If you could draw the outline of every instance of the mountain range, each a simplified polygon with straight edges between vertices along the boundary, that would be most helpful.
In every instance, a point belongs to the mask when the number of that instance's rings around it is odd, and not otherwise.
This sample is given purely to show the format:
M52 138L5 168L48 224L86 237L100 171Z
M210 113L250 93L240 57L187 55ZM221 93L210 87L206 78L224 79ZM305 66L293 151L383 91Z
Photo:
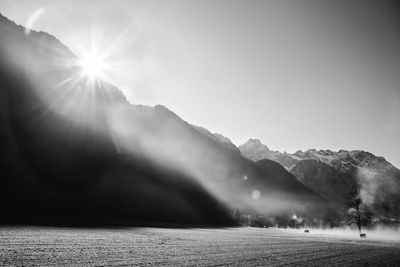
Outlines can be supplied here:
M273 160L265 159L255 162L246 158L226 137L188 123L164 106L158 105L154 107L130 104L120 90L112 84L98 79L94 83L83 75L82 68L73 63L78 59L65 45L48 33L31 31L0 15L0 104L0 160L1 176L0 201L4 215L1 223L77 224L126 223L167 223L213 225L234 225L229 213L235 208L247 213L268 215L301 213L310 217L322 219L328 204L327 200L299 181L289 171Z
M391 218L398 218L400 211L400 198L398 193L400 188L400 170L387 161L382 157L376 156L371 153L360 150L355 150L351 151L341 150L336 152L328 150L320 150L310 149L304 152L300 150L292 154L284 152L272 151L258 139L250 139L242 145L238 147L242 155L254 161L268 159L279 163L289 171L302 183L327 199L330 204L337 210L342 210L346 208L346 202L351 194L355 187L359 188L360 194L364 202L372 207L376 216Z

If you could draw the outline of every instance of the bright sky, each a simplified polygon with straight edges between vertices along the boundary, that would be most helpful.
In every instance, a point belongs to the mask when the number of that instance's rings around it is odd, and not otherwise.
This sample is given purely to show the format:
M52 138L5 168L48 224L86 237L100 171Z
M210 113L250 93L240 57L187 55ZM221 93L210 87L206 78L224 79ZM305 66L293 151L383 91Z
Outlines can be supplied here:
M272 149L291 152L301 149L362 149L384 157L400 168L400 24L397 18L400 9L386 1L375 1L374 5L366 1L256 1L221 1L101 1L41 0L35 1L1 0L0 13L17 22L54 35L76 53L95 47L100 54L109 47L106 60L115 66L108 74L111 81L122 89L132 103L163 104L189 122L223 134L239 145L249 138L258 138Z

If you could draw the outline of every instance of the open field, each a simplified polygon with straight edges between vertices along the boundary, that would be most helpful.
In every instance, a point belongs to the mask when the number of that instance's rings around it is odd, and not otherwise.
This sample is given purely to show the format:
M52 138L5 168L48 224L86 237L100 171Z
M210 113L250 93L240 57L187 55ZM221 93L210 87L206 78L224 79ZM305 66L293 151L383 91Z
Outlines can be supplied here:
M363 240L357 238L357 234L353 237L345 236L343 237L313 232L306 234L299 230L248 228L210 229L186 229L140 228L87 229L40 227L0 227L0 265L27 266L66 265L70 266L93 265L152 265L161 266L170 265L174 266L181 265L197 266L201 265L258 266L278 266L285 265L308 266L316 265L320 266L331 265L346 266L350 265L391 266L400 266L400 241L383 241L367 239Z

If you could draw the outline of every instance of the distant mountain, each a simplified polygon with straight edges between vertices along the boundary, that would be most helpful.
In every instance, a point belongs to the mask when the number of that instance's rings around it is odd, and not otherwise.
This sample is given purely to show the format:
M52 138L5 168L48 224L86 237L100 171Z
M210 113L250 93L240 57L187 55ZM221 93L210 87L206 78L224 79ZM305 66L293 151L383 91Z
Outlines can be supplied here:
M311 149L304 152L300 150L293 154L293 156L299 159L313 159L321 161L330 165L342 171L348 171L354 167L371 168L378 168L383 170L392 169L396 169L393 165L385 160L385 158L376 156L371 153L364 151L360 150L356 150L350 151L342 150L335 152L328 150L319 150Z
M278 162L288 170L301 182L328 200L337 209L344 208L345 201L355 185L360 186L360 193L364 201L373 207L376 215L381 216L395 218L400 217L400 196L396 193L400 188L400 170L395 167L384 159L366 151L356 150L350 151L342 150L335 152L328 150L320 150L310 149L304 152L300 150L292 154L275 151L271 151L265 152L267 147L258 140L251 139L238 148L244 156L252 160L269 159Z
M238 147L243 156L251 160L256 161L267 159L278 162L288 170L290 170L300 159L295 156L286 153L286 152L282 153L278 151L271 151L266 145L262 144L260 140L256 139L249 139L248 141Z
M255 163L243 157L228 138L191 125L165 107L160 105L153 107L129 104L117 87L100 80L91 83L82 73L82 69L73 63L78 59L71 51L54 37L46 33L31 31L27 33L24 28L0 15L0 95L0 163L1 175L0 200L3 206L3 221L10 222L49 223L61 220L63 224L73 224L85 217L94 222L135 221L225 225L232 223L227 210L234 209L261 214L293 213L299 211L315 217L321 216L327 204L320 196L296 180L294 176L277 164L267 160Z
M268 147L266 145L262 144L260 140L256 139L249 139L247 142L242 145L238 147L243 156L251 160L256 161L257 161L265 159L271 159L272 151L270 151Z

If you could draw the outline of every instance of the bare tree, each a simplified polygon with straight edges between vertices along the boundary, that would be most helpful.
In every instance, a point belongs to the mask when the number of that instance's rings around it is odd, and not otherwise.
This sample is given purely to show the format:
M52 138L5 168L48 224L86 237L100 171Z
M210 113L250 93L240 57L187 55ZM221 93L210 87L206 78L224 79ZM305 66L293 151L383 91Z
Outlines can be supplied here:
M362 198L357 194L351 198L347 203L348 208L347 213L345 219L346 219L346 223L350 225L352 224L356 224L359 231L361 234L361 227L363 226L367 226L371 223L373 214L370 210L368 206L362 202Z

